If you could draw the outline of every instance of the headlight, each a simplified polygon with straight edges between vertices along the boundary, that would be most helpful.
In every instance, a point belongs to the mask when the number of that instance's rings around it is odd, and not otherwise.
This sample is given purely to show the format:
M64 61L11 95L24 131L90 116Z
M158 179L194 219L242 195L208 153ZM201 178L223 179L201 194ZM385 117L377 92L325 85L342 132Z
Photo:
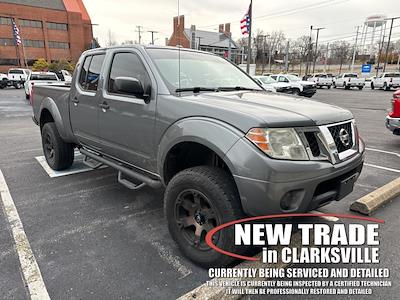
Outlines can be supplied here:
M296 131L292 128L252 128L245 136L252 142L260 149L272 158L292 160L310 160L307 154L304 146Z

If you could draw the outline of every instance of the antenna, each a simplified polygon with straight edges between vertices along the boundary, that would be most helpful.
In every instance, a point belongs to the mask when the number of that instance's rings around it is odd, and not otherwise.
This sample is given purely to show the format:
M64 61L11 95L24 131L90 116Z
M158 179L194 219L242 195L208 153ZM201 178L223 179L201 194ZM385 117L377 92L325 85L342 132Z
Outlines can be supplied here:
M181 59L180 55L181 41L181 36L179 32L178 30L178 32L178 68L178 88L181 89ZM177 0L178 8L177 6L178 12L178 29L180 26L180 0Z

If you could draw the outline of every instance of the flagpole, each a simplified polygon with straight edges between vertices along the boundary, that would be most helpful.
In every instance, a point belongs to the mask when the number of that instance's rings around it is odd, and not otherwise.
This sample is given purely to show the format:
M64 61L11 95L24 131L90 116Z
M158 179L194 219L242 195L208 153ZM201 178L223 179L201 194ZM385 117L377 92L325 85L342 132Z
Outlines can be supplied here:
M252 29L252 0L250 0L249 13L249 17L250 21L249 24L248 41L247 61L247 63L246 70L249 75L250 71L250 63L252 54L251 47Z

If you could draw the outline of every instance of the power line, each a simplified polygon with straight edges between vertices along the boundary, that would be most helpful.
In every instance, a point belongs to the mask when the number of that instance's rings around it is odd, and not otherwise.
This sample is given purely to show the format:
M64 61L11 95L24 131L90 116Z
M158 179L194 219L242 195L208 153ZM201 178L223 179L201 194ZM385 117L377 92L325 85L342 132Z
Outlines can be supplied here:
M337 0L339 1L332 0L328 0L320 3L308 5L291 9L279 11L272 13L264 15L258 16L253 16L253 20L258 19L268 19L278 17L283 15L287 15L310 9L320 8L333 5L342 4L342 3L350 1L351 0ZM198 28L208 28L220 25L218 24L214 24L210 25L198 26ZM232 23L238 23L241 21L239 20L233 20L229 21Z

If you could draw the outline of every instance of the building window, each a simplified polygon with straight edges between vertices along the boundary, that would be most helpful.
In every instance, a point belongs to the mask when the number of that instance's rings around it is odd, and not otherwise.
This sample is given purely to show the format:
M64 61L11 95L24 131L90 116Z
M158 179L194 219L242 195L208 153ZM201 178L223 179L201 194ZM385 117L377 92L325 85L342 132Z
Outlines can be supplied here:
M14 39L6 38L0 38L0 46L15 46L15 43Z
M59 23L48 22L47 24L47 28L49 29L56 30L60 30L67 31L68 29L68 28L67 24Z
M24 46L27 47L40 48L44 48L44 41L42 40L23 40Z
M42 28L42 23L41 21L31 20L24 19L20 19L19 22L20 26L26 27L41 28Z
M64 42L50 41L47 43L49 44L49 48L58 49L69 49L69 43Z
M9 65L18 66L19 64L18 60L16 59L0 59L0 65Z
M12 24L11 19L12 18L6 17L4 17L0 16L0 25L10 25Z

